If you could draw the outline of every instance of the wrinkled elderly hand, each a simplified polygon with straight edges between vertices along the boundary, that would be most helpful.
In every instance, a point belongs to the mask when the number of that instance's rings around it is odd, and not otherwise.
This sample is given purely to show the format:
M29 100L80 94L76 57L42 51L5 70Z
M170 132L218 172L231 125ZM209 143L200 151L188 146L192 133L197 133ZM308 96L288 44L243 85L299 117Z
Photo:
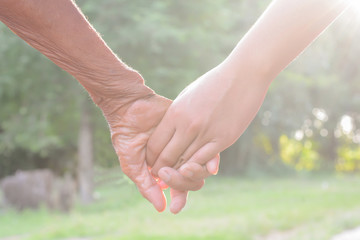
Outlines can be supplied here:
M149 170L151 166L148 165L145 160L147 142L152 132L161 120L172 101L155 94L149 96L145 96L123 106L119 108L120 104L113 100L101 103L99 106L103 111L105 117L109 124L113 146L118 156L121 167L123 171L137 186L141 194L152 203L158 211L163 211L166 206L166 201L161 184L151 174ZM172 179L176 181L176 187L180 187L181 191L175 189L171 189L171 210L174 214L178 212L186 205L187 190L198 190L203 186L205 174L202 169L195 169L191 170L196 174L192 181L187 179L174 170L177 177Z
M120 163L123 172L137 185L138 189L143 196L151 202L158 211L163 211L166 206L166 200L162 190L149 171L149 167L146 163L145 158L145 146L150 135L161 119L172 101L154 94L150 96L146 96L129 103L124 106L114 100L99 104L99 106L103 111L105 117L108 122L110 129L112 142Z

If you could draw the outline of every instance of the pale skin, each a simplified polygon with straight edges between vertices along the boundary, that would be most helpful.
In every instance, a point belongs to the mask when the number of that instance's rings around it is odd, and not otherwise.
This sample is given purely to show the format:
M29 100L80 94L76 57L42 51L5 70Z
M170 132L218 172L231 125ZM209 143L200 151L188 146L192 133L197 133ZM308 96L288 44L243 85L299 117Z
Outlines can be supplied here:
M163 211L166 206L166 200L162 188L164 184L159 182L150 174L149 169L152 165L148 165L145 160L147 141L154 129L158 124L172 101L154 93L151 89L144 85L144 81L139 73L125 65L109 48L96 32L73 2L69 0L0 0L0 20L5 24L15 33L30 45L38 50L59 66L74 76L89 93L93 100L101 109L109 125L112 142L119 159L123 172L133 180L142 195L151 202L158 211ZM170 208L172 212L177 213L182 209L186 202L187 190L198 190L203 186L205 177L211 175L206 170L197 164L192 169L196 174L191 180L181 177L184 187L179 191L175 189L171 189L172 202ZM213 172L217 171L219 157L214 157L208 164Z
M224 61L216 67L203 75L190 85L175 99L158 126L150 137L147 148L147 162L154 165L152 169L153 174L158 176L170 187L181 189L178 179L180 178L179 174L175 169L182 165L181 169L189 169L183 173L191 179L190 167L192 163L204 164L218 153L226 149L238 139L248 126L255 116L263 101L269 86L273 79L295 58L351 4L351 0L274 0L267 9Z

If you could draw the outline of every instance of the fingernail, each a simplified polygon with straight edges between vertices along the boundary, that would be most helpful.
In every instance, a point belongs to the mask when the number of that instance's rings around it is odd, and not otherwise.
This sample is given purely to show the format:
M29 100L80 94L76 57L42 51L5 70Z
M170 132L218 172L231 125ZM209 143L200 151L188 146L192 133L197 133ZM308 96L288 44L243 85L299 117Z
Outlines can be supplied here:
M160 169L158 173L159 176L161 180L163 180L165 182L169 182L171 178L171 175L167 172L169 171Z
M208 171L213 175L216 175L218 172L218 167L216 163L217 162L210 162L208 167Z

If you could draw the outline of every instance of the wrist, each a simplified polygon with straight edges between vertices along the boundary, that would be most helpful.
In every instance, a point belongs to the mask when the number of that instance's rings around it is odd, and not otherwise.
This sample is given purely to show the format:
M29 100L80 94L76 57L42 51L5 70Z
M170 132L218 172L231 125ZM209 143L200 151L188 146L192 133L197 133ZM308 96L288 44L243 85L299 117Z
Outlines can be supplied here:
M238 44L228 57L221 64L228 74L232 75L236 78L243 78L245 75L246 81L251 81L260 86L262 85L267 86L272 82L282 69L277 66L276 61L276 56L272 56L265 51L267 50L252 43L255 41L249 41L245 36Z
M153 90L146 86L142 77L139 73L132 69L122 66L122 68L116 68L105 70L108 68L96 69L91 68L89 71L81 71L74 75L77 80L81 83L88 92L95 104L101 108L105 114L115 111L139 99L150 97L155 94ZM111 109L115 107L117 109Z
M223 61L218 67L224 76L232 82L231 84L233 87L240 86L238 87L251 86L267 89L276 75L273 73L271 68L265 64L262 64L261 60L256 60L255 58L249 59L250 58L245 59L244 57L240 55L236 56L231 55Z

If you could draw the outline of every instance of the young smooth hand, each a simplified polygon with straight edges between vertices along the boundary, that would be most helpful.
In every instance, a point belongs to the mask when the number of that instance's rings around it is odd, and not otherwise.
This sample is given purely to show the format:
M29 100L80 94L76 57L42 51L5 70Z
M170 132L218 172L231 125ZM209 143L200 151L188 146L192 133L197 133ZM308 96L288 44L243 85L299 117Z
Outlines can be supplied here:
M245 130L256 114L262 103L271 81L297 56L332 22L354 1L342 0L305 0L301 1L291 0L274 0L258 20L241 40L229 56L218 66L202 76L185 89L169 108L161 122L150 138L147 147L147 161L153 165L152 173L165 181L170 187L176 184L170 174L174 172L163 166L171 166L176 169L180 166L187 168L183 163L197 163L202 165L236 141Z
M224 150L236 141L247 127L257 112L263 100L267 90L267 85L259 85L253 78L254 76L248 75L245 70L242 77L236 76L224 63L208 72L191 84L175 99L158 126L150 137L147 148L147 160L150 165L154 165L152 169L152 173L160 178L171 187L176 187L176 178L172 176L175 172L166 167L179 168L183 163L189 162L180 168L180 172L188 177L192 177L189 163L196 163L201 165L205 165L209 159L216 157L218 153ZM216 165L208 164L208 170L212 173L216 173L217 169Z

